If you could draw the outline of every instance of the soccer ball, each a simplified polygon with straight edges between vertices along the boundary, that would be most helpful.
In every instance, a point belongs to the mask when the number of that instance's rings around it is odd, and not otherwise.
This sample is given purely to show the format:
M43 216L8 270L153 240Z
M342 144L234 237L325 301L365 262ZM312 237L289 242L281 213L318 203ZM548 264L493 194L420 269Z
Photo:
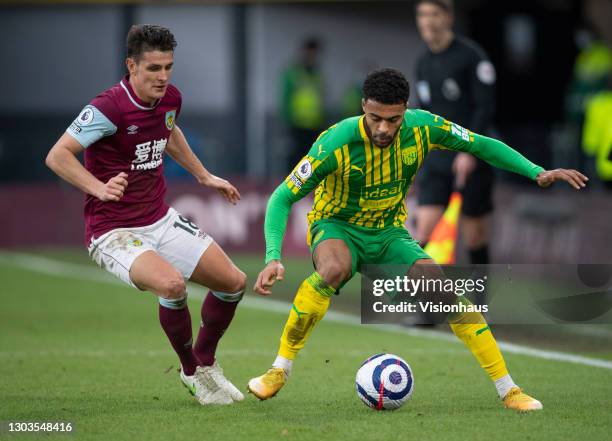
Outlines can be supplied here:
M393 410L399 408L411 397L414 387L414 378L410 366L401 358L392 354L377 354L367 359L361 366L356 375L356 388L359 398L370 408L378 410Z

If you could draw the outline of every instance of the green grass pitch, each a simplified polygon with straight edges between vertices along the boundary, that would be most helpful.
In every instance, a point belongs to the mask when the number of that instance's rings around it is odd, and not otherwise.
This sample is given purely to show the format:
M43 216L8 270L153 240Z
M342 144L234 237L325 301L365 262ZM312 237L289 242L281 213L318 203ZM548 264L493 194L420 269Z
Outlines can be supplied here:
M83 265L83 274L44 274L5 258L0 260L0 421L73 421L75 434L54 436L63 439L146 440L442 440L608 440L612 431L612 370L512 354L505 355L514 379L545 404L544 411L523 416L503 409L493 387L465 347L454 342L323 320L299 357L288 385L273 399L262 403L249 395L243 403L222 407L202 407L185 392L176 373L178 362L157 322L157 303L151 294L141 293L120 284L107 282L103 272L77 254L46 252L46 256ZM273 359L286 314L247 300L238 310L236 318L220 344L218 358L228 378L243 390L249 378L265 371ZM406 358L416 376L413 398L402 408L393 412L376 412L365 407L355 395L354 376L363 359L377 352L391 352ZM295 273L278 290L277 299L291 296L300 272L311 271L303 260L294 262ZM259 264L259 259L235 259L248 272L251 282ZM195 327L198 323L201 287L189 303ZM47 434L11 435L0 434L1 439L47 439ZM100 274L98 280L86 280L90 274Z

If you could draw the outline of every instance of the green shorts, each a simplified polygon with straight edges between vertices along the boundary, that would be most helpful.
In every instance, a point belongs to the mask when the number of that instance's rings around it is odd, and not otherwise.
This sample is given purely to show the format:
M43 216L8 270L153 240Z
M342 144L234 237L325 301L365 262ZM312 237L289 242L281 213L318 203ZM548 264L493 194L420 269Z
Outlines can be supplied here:
M352 259L352 266L351 277L361 270L361 266L367 264L400 264L410 266L418 259L431 259L411 236L405 228L392 226L381 229L366 228L335 220L325 219L315 222L310 228L310 247L312 254L320 243L328 239L339 239L345 242L351 253Z

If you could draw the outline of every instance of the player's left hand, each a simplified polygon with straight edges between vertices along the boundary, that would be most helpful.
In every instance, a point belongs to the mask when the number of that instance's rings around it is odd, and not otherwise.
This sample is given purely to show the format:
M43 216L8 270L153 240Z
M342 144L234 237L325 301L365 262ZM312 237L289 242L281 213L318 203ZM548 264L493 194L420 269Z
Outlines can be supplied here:
M452 169L455 176L455 187L460 190L464 188L469 175L473 172L476 167L477 163L476 159L470 154L461 152L457 155L454 160L452 165Z
M254 287L255 292L261 295L266 296L272 294L272 287L276 281L282 281L284 277L285 268L279 260L271 260L259 274Z
M222 178L212 175L210 175L206 181L202 183L207 186L215 189L229 202L235 205L241 198L240 194L236 188L228 181Z
M555 170L550 170L539 173L536 179L539 186L544 188L548 187L553 183L560 180L568 182L573 187L578 190L586 186L586 182L590 179L578 171L571 169L553 169Z

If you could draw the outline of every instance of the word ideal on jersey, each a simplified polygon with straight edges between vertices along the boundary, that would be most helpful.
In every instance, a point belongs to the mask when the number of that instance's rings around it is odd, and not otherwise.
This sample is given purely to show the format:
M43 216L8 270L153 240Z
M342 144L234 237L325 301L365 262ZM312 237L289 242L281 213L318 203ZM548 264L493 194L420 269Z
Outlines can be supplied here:
M166 137L159 140L149 141L136 145L135 153L136 157L132 162L131 166L131 170L148 170L157 168L163 163L163 155L167 142Z

